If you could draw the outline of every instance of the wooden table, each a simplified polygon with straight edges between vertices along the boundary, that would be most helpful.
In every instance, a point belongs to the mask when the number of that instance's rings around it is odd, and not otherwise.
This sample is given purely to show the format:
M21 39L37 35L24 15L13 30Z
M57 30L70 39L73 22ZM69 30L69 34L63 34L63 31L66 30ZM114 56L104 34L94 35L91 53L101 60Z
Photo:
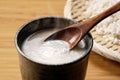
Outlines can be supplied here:
M19 61L18 56L14 43L14 39L16 32L20 26L32 19L40 17L49 16L62 16L63 18L63 13L64 7L66 0L0 0L0 80L21 80L21 77L19 67ZM119 63L112 61L100 56L97 54L93 52L91 52L91 55L89 61L87 73L86 78L86 80L120 80L120 63Z

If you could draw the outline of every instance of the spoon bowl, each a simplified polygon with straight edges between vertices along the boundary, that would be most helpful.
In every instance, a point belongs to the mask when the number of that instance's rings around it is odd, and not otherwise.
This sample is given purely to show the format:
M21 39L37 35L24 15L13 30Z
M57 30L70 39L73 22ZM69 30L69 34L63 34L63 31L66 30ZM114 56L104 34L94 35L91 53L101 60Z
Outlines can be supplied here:
M80 37L81 33L81 30L77 27L72 27L70 28L66 28L59 31L55 33L54 33L45 40L45 41L52 40L63 40L69 43L70 45L70 47L75 47L72 45L77 44L74 42L77 42L80 40L81 36ZM64 37L62 36L60 35L64 35ZM76 41L77 39L78 41Z
M68 26L68 27L58 31L58 32L55 33L51 35L47 38L46 39L45 41L52 40L62 40L68 42L69 46L70 44L70 49L74 48L79 41L88 33L91 29L101 21L107 17L120 10L120 0L119 2L111 7L105 11L99 14L98 15L87 20L76 24L74 24L70 26Z

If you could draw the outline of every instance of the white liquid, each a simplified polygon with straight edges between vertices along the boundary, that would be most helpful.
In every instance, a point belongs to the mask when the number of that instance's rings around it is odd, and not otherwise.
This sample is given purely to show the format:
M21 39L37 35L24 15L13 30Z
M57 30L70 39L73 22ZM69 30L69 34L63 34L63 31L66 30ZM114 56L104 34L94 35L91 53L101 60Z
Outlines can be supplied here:
M83 56L84 52L81 50L76 48L75 50L69 51L69 44L67 42L60 40L53 40L45 42L44 41L45 38L54 32L55 31L48 30L44 32L42 31L43 32L39 32L35 33L27 38L22 47L22 49L25 55L29 57L31 59L37 62L45 64L57 65L69 63L74 61L78 59Z

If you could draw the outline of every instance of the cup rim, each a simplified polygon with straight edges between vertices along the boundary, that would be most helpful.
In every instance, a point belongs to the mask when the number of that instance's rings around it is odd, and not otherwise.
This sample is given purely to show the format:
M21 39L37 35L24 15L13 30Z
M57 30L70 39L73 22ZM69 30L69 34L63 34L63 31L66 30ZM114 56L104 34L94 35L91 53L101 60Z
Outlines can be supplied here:
M64 19L71 21L75 23L77 22L75 21L74 20L62 17L54 16L48 16L46 17L42 17L31 20L21 26L16 33L14 41L15 43L16 48L18 52L18 54L22 55L23 57L32 62L43 65L44 66L61 66L74 64L78 62L83 59L84 59L85 56L86 58L87 54L88 56L93 46L93 38L91 34L91 33L86 34L91 38L91 44L88 50L85 55L84 55L78 59L68 63L60 64L46 64L38 62L34 60L33 60L24 54L22 50L21 51L18 45L17 40L18 35L23 28L27 25L36 20L49 18L53 18Z

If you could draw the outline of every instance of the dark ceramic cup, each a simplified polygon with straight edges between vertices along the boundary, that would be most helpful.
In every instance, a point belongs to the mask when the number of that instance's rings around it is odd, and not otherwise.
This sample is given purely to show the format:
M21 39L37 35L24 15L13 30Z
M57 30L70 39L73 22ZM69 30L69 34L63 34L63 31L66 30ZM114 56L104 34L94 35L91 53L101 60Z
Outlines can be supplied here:
M73 62L65 64L59 65L53 65L43 64L38 62L32 61L34 60L29 59L29 57L24 54L21 48L23 43L27 37L35 32L42 30L45 30L49 28L62 28L75 23L75 22L69 19L57 17L43 17L45 18L41 18L33 20L22 26L18 31L16 35L15 42L19 55L20 67L21 68L22 80L84 80L85 78L87 67L88 62L89 54L93 45L93 41L92 37L89 33L85 36L83 40L84 40L86 45L85 46L85 51L86 53L79 59ZM79 44L78 45L79 47Z

